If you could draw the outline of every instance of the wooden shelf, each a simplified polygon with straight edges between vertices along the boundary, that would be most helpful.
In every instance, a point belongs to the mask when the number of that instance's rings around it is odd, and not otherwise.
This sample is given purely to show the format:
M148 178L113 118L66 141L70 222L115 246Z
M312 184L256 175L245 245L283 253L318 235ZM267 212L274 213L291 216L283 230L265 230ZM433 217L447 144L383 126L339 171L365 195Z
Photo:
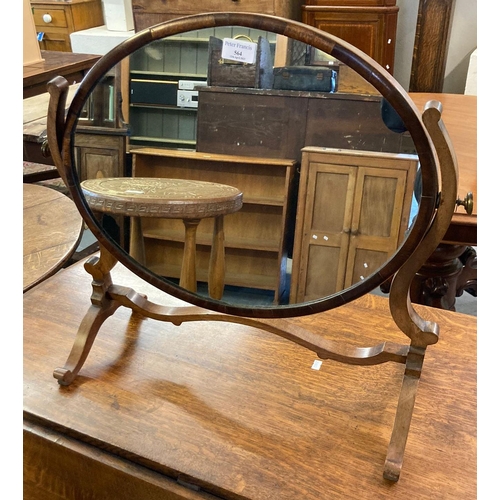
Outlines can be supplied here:
M131 103L130 106L132 108L150 108L155 110L172 111L184 113L185 112L196 113L196 108L190 108L186 107L182 108L170 105L151 104L145 103Z
M243 274L239 273L226 273L226 282L230 282L232 286L264 290L269 290L271 291L275 289L275 281L273 277L268 275ZM177 278L180 274L180 266L168 265L157 265L153 266L149 266L153 272L161 276ZM206 283L208 278L208 273L204 270L200 270L198 277L198 282L202 283Z
M167 76L185 79L194 78L206 78L206 75L201 73L189 73L167 72L158 71L138 70L131 70L130 75L136 75L159 76Z
M229 238L225 237L225 248L246 249L268 252L279 252L279 241L272 242L267 240L258 242L254 239L250 238ZM147 239L171 241L183 243L185 240L185 236L183 231L156 229L143 231L143 237ZM212 243L212 235L207 233L197 233L196 244L210 247Z
M195 141L187 140L176 139L158 138L146 136L130 136L130 141L134 141L153 142L168 145L176 144L177 145L183 144L186 145L191 145L195 148L196 143Z

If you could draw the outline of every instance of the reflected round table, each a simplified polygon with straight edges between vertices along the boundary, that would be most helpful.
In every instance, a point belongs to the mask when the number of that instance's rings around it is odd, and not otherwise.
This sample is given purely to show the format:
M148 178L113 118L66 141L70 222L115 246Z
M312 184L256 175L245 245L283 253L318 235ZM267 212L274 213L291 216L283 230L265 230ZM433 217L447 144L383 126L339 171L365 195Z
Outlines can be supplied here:
M214 217L214 226L209 268L208 284L209 294L212 298L221 299L224 287L224 242L223 221L225 215L238 211L242 206L242 192L234 187L217 183L180 179L131 177L133 178L105 178L84 180L81 184L83 194L91 209L101 213L127 216L131 218L130 233L130 255L140 263L146 265L142 225L141 218L158 218L181 219L184 225L184 250L180 278L180 286L192 292L197 292L196 265L196 231L201 219Z

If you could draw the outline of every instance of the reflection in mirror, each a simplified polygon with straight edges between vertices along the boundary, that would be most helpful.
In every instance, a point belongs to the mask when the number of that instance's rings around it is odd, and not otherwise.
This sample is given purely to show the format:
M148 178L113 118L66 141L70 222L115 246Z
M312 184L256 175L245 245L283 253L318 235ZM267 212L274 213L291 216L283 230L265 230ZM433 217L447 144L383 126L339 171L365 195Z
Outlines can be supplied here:
M222 301L237 305L264 306L302 303L337 293L374 274L395 253L407 234L418 209L418 159L410 136L376 90L349 67L317 49L281 35L242 27L220 27L189 32L152 42L124 59L104 76L84 105L74 137L74 159L80 180L114 177L184 179L232 185L243 193L243 207L223 217L225 265ZM139 234L136 220L103 204L91 206L106 232L140 263L162 278L178 284L181 277L187 227L181 216L141 216ZM207 296L215 217L204 216L196 226L196 291Z

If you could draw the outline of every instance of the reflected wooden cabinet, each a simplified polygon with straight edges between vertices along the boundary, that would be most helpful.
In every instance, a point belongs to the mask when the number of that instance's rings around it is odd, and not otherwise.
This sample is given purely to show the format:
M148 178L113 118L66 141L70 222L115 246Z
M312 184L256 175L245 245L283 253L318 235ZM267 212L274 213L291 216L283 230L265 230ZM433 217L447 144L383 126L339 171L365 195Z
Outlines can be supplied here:
M346 288L370 275L389 259L402 241L409 226L418 157L413 155L308 147L303 149L300 179L290 296L291 302L301 302L325 296Z
M313 26L341 38L355 46L373 58L392 74L394 65L397 19L399 9L396 5L396 0L307 0L303 6L302 21L306 24Z
M78 121L78 125L75 137L75 155L77 171L81 180L103 177L111 177L127 175L124 170L126 147L126 140L129 134L129 127L123 114L123 109L122 64L113 67L98 84L92 92L83 109ZM125 96L128 92L129 87L125 86Z
M129 133L129 127L122 112L123 106L122 67L121 63L110 70L93 91L85 105L79 120L74 139L74 147L75 163L78 174L80 180L108 177L120 177L131 174L126 170L126 158L127 140ZM105 227L115 240L119 242L124 248L128 247L127 238L128 228L123 216L115 216L105 215L104 220ZM125 86L125 95L129 91Z
M198 100L184 97L197 95L197 87L206 85L207 79L209 44L210 36L222 37L251 36L254 40L259 36L268 36L272 47L275 43L275 35L259 30L241 27L220 27L212 29L205 29L180 36L173 36L157 41L134 53L130 58L130 121L131 129L130 146L143 146L196 149L197 141L197 118Z
M54 51L72 52L70 36L73 32L104 25L103 13L101 0L30 0L36 29L37 33L44 33L40 45L40 49Z
M153 148L131 148L133 175L139 177L161 177L196 180L220 183L235 186L243 192L243 207L237 212L224 217L226 285L270 291L270 301L281 302L287 292L286 267L291 237L292 193L296 171L296 162L292 160L202 153L194 151ZM144 218L142 222L147 267L162 276L169 278L179 278L184 244L184 227L181 220L152 218ZM202 219L198 227L196 239L197 274L201 283L207 281L213 225L213 219Z

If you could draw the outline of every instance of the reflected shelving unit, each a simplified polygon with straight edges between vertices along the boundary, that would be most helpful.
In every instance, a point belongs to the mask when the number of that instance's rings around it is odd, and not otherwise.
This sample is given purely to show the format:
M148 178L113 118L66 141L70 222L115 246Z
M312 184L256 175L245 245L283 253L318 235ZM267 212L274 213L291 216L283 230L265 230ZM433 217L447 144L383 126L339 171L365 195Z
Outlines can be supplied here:
M244 36L256 41L260 35L269 40L272 54L274 56L276 36L262 31L240 27L222 27L210 29L205 29L159 40L136 52L130 57L130 122L131 130L130 145L189 149L196 150L197 108L197 87L206 85L208 68L209 42L210 35L221 39Z

